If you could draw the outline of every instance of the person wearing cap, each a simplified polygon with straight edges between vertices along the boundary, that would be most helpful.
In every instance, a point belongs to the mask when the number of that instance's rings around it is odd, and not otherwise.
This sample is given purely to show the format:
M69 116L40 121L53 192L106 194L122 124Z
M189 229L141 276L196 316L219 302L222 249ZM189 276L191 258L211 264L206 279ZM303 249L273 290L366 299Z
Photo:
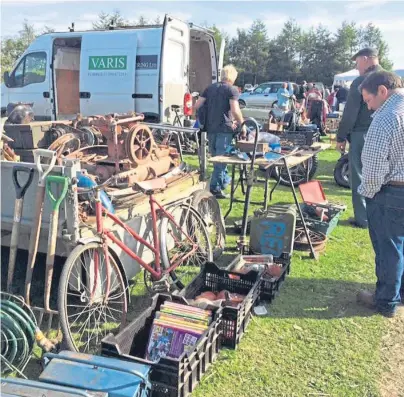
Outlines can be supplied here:
M350 87L347 100L337 134L337 149L341 152L345 152L347 140L349 143L349 160L350 182L352 193L352 200L354 217L349 220L350 224L355 227L364 228L368 227L365 198L358 192L358 188L361 183L362 175L362 167L361 156L366 134L371 123L371 117L372 111L368 109L358 88L368 74L377 71L383 70L379 64L378 54L377 50L370 48L364 48L355 54L352 60L356 61L356 67L361 75L353 81Z
M369 74L361 84L359 88L369 109L375 111L372 115L372 122L368 131L362 153L362 182L358 190L366 200L369 233L375 253L375 262L377 282L375 292L361 291L357 297L359 302L375 310L384 316L391 317L398 314L400 301L404 301L404 93L402 89L403 84L399 76L390 72L382 71Z

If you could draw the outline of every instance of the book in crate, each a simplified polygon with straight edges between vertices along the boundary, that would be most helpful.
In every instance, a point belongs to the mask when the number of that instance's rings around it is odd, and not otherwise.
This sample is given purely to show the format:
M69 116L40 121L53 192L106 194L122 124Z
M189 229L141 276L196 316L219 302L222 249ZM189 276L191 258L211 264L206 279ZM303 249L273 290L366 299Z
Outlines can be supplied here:
M190 352L194 348L200 337L208 328L212 319L212 312L210 311L175 303L167 301L160 307L160 311L156 312L150 334L146 355L146 359L153 361L157 361L161 357L179 358L184 352Z

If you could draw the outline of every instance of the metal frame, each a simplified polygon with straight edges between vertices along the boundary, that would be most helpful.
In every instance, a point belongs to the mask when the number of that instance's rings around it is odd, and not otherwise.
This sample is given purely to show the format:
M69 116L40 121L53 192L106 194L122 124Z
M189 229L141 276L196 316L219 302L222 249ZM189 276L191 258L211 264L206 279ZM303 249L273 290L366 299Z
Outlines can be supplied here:
M152 221L153 245L148 242L140 236L130 227L126 225L116 216L111 213L102 206L100 195L100 190L97 190L95 210L96 216L97 234L101 239L107 266L109 269L108 239L118 246L128 255L147 271L155 278L159 280L165 274L167 274L176 269L182 262L195 253L198 247L189 236L178 224L172 215L168 212L154 199L152 194L149 194L149 199ZM174 264L164 271L161 270L160 243L157 231L157 215L156 205L161 213L165 214L181 231L182 235L186 237L193 245L193 249L189 252L176 260ZM126 231L137 241L148 248L153 252L155 259L155 269L147 263L119 239L115 236L113 231L104 228L103 219L103 215L111 219L120 227ZM95 291L98 272L98 257L96 257L94 262L95 266L94 273L96 278L93 289L92 296ZM107 296L109 291L109 271L107 271Z
M246 165L242 165L240 172L239 182L243 180L243 173L246 172L246 190L242 220L241 235L238 244L242 254L247 243L246 233L247 235L248 214L250 203L251 190L254 183L254 170L258 141L258 132L255 136L253 152L248 172L245 171ZM309 244L311 257L317 260L319 258L319 254L314 250L303 214L300 207L291 175L289 167L287 163L287 157L296 154L294 150L293 152L283 156L276 160L276 162L282 161L287 173L294 200ZM232 166L232 176L230 198L230 207L226 213L224 219L231 213L233 202L239 201L233 197L238 184L235 189L235 163ZM265 199L264 208L267 209L268 180L269 178L268 167L265 180L265 191L264 195ZM279 181L270 192L270 198L272 201L272 194L273 192L279 184ZM256 131L259 131L259 127L257 121L251 118L250 120L256 124ZM307 167L306 179L308 180L309 172L309 167ZM279 167L279 165L274 163L271 167Z

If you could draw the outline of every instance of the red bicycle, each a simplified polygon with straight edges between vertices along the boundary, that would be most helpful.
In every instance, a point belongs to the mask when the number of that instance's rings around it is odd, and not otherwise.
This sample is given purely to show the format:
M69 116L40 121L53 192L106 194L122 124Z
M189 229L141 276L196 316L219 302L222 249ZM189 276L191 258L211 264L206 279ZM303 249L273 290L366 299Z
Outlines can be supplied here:
M117 257L111 247L111 243L115 244L140 265L144 270L146 286L151 289L155 288L161 290L162 286L166 291L172 288L182 289L199 271L200 266L205 262L212 260L212 247L204 222L199 214L190 204L180 203L168 212L153 197L154 193L165 190L166 182L162 177L152 181L139 182L135 186L149 197L151 220L152 242L147 241L101 205L100 192L108 182L85 191L95 193L95 205L97 241L79 245L73 250L67 259L60 278L58 303L61 325L66 345L72 351L95 353L103 337L110 332L115 333L125 324L129 297L127 283ZM142 245L150 249L154 256L154 262L150 265L134 252L109 229L104 224L104 217L111 219L114 223L127 232ZM160 219L160 230L156 225Z

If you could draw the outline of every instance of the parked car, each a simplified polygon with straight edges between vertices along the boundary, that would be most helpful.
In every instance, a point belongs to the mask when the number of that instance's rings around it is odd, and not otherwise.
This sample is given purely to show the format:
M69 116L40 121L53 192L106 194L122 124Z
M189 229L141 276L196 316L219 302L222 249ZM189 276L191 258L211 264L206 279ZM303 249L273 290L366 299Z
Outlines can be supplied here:
M245 92L240 96L239 101L241 107L265 108L269 108L272 106L273 102L277 101L277 92L282 86L283 82L267 82L259 85L251 92ZM298 85L292 82L288 82L288 89L291 95L298 93Z

